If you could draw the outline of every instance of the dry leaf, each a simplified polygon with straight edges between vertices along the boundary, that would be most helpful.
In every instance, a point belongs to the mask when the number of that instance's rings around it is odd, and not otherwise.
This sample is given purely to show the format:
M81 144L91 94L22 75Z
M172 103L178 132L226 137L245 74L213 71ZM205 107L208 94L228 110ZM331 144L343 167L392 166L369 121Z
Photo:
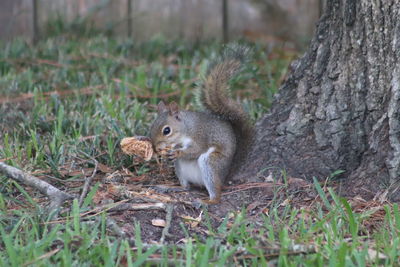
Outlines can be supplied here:
M262 204L258 201L254 201L254 202L247 206L246 211L248 212L252 211L258 207L258 206Z
M106 173L112 173L113 171L111 168L101 163L98 163L98 167L101 172Z
M190 217L192 216L184 215L179 216L184 219L185 223L189 225L193 228L197 227L201 221L202 217L202 215L203 211L202 210L197 218Z
M95 204L99 204L106 199L111 199L110 196L111 195L107 192L99 190L97 190L93 198L93 203Z
M380 259L378 260L383 260L387 259L387 256L386 255L375 250L370 248L368 248L368 254L370 259L373 260Z
M291 201L290 199L286 199L279 205L284 207L289 205Z
M272 172L270 172L268 176L264 178L265 182L274 182L274 180Z
M165 220L161 219L154 219L151 221L152 225L160 227L165 227L166 223Z
M269 209L267 208L265 208L262 210L263 214L264 214L268 216L269 216Z

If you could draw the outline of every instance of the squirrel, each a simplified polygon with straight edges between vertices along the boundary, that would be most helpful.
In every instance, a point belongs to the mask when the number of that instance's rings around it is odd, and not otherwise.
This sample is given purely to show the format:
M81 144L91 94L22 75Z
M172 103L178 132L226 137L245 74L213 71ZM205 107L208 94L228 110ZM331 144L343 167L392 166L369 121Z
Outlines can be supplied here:
M248 48L241 46L227 47L222 56L215 60L208 68L207 74L200 89L200 101L205 109L202 113L180 109L174 101L168 105L161 101L158 105L158 114L150 129L150 136L155 152L161 155L166 155L170 158L175 159L174 165L176 174L181 184L185 189L190 189L191 184L205 187L209 195L209 200L202 200L206 204L215 204L220 202L222 186L226 178L233 175L247 155L253 138L254 130L249 116L238 103L229 97L229 80L241 70L243 63L247 56Z

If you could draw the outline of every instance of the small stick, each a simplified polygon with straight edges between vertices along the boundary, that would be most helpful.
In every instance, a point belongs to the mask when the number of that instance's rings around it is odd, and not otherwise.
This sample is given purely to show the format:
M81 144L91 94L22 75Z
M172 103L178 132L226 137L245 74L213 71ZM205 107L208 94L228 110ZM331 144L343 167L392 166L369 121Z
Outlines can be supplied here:
M57 248L44 254L40 256L35 259L30 261L23 264L22 266L28 266L33 264L39 261L40 260L42 260L50 257L59 252L62 248Z
M267 259L275 258L281 255L292 256L298 255L301 254L305 255L308 254L312 254L317 253L317 251L315 247L310 245L311 246L304 246L304 251L301 246L300 248L295 247L291 248L287 252L283 253L280 249L271 249L269 253L267 247L267 253L262 256ZM241 256L237 256L237 259L241 260L257 258L261 256L257 255L243 255Z
M156 210L161 209L165 210L169 207L164 204L165 203L160 202L156 203L123 203L118 205L114 207L109 210L111 212L119 211L132 210Z
M98 167L98 161L94 159L93 159L95 163L95 167L93 171L91 176L89 178L85 179L85 181L82 192L79 199L79 207L81 207L83 203L84 199L86 196L90 185L92 180L94 177L97 171Z
M167 214L166 215L166 224L162 232L162 235L160 239L160 243L163 244L165 240L165 237L170 235L169 233L169 229L171 225L172 217L173 207L175 206L171 205L167 205L166 210Z
M108 204L103 206L97 207L89 211L80 214L81 219L82 218L89 218L97 216L102 213L105 212L110 212L130 210L154 210L161 209L165 210L167 206L163 203L124 203L130 199L126 199L117 203ZM59 220L51 221L43 223L44 224L48 224L61 223L67 221L67 219L71 218L73 217L69 217Z
M71 199L75 198L72 195L62 191L48 183L22 171L14 167L8 165L0 161L0 171L15 181L23 183L36 189L43 194L47 196L50 200L49 210L51 211L58 208L62 205L65 200Z

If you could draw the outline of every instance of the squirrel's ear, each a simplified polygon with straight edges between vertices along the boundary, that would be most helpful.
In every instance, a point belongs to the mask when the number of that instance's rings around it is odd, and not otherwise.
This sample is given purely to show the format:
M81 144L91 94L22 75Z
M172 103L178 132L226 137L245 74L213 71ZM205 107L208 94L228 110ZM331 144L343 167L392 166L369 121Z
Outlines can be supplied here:
M160 101L157 106L157 110L159 114L163 113L168 111L168 109L164 102L162 101Z
M169 112L171 116L175 116L176 118L176 119L180 120L179 115L179 107L177 103L173 101L169 105Z
M177 103L173 101L173 103L172 101L169 105L169 110L171 115L173 115L179 112L179 107Z

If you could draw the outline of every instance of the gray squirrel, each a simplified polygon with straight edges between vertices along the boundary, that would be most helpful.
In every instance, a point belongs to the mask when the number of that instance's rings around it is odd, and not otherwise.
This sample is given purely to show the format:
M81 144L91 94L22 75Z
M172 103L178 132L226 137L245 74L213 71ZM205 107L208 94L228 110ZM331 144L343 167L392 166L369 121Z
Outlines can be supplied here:
M205 112L197 112L180 109L174 101L168 105L162 102L158 103L158 115L150 128L150 136L155 153L175 159L175 172L182 186L189 190L191 184L206 187L210 198L201 202L208 204L215 204L220 202L222 185L228 176L232 176L246 157L253 138L254 131L251 120L240 104L229 97L228 81L241 70L243 61L247 58L248 49L242 46L226 47L224 53L209 66L206 76L201 87L200 101L204 108Z

